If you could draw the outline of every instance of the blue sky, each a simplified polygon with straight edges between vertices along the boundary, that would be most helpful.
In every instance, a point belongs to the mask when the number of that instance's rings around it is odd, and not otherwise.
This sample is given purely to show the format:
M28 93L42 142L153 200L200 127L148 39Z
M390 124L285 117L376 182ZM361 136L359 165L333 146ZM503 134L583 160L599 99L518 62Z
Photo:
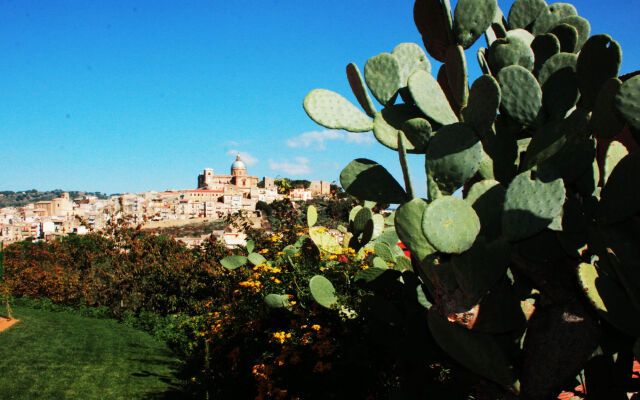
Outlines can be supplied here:
M345 76L345 66L353 60L362 68L369 57L392 50L400 42L422 42L412 20L413 0L327 1L320 2L279 0L237 1L22 1L0 1L0 190L51 189L98 191L109 193L193 188L200 170L211 166L216 173L227 173L237 151L244 155L251 175L261 176L338 180L340 169L354 158L365 157L381 162L401 180L396 154L373 141L371 133L356 135L340 131L318 135L325 130L306 117L301 101L312 88L326 88L340 93L355 103ZM574 2L580 14L591 21L592 33L609 33L623 48L622 74L640 69L640 47L636 34L640 0L614 0L607 2L590 0ZM419 194L424 191L423 156L410 156L411 169ZM476 46L467 52L472 80L479 75L475 55ZM498 1L506 15L513 1Z

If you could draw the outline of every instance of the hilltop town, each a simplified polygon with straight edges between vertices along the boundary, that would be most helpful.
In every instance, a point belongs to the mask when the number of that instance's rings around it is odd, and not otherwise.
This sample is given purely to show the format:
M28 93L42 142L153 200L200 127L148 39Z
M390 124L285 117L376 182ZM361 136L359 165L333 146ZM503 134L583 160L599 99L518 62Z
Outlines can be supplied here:
M231 166L230 175L215 175L213 169L207 168L198 176L196 189L153 191L115 195L102 200L94 195L82 195L72 199L66 191L60 197L45 201L40 201L22 206L0 208L0 240L6 244L27 239L50 241L58 237L68 235L80 235L104 229L107 225L124 218L147 229L183 226L191 224L211 222L242 211L253 220L254 224L260 225L260 211L255 209L258 202L270 203L287 197L294 202L310 200L315 197L329 195L330 183L323 181L312 181L309 188L292 188L284 193L277 187L275 179L264 177L261 182L258 177L248 175L245 163L238 156ZM243 243L243 234L226 229L208 233L197 238L190 238L190 245L196 244L212 233L223 239L231 246Z

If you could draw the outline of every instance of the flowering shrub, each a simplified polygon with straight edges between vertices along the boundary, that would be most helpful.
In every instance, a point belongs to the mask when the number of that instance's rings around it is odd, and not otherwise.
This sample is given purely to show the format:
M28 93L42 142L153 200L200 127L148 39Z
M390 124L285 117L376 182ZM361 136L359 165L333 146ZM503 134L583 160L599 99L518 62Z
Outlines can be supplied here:
M17 243L6 248L7 282L13 295L48 299L57 304L100 307L128 324L148 331L168 342L184 360L185 390L195 397L232 398L380 398L395 393L422 398L428 393L454 397L465 393L454 380L426 326L424 295L407 259L395 245L392 229L366 207L357 206L340 228L345 238L339 242L323 227L313 226L312 217L293 207L291 203L284 202L275 209L281 224L279 230L269 234L253 228L240 217L229 221L245 229L252 240L244 247L232 250L211 239L196 249L189 249L167 237L151 235L129 227L115 227L104 233L68 238L50 243ZM362 230L355 221L356 213L370 217ZM380 244L383 238L394 247L392 255L389 246ZM373 234L373 222L384 225Z

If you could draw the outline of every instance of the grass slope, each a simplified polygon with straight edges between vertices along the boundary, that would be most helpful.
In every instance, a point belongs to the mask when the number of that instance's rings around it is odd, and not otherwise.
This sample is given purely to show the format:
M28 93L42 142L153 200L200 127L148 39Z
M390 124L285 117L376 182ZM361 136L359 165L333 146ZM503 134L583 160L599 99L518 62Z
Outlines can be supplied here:
M132 399L148 398L172 391L179 381L172 376L179 363L166 346L146 333L126 327L112 320L105 320L19 307L14 307L14 317L22 320L11 328L0 333L0 398L5 399Z

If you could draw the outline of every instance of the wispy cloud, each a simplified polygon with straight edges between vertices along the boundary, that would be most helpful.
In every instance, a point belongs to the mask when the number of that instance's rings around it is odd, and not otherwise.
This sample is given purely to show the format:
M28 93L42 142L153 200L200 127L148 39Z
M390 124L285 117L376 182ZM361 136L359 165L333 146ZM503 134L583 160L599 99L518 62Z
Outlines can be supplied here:
M304 157L295 157L295 162L284 161L278 162L273 160L269 160L269 168L274 171L282 172L290 176L295 176L308 175L313 171L308 164L309 160Z
M241 144L238 142L233 140L229 140L229 141L224 142L224 146L238 146Z
M371 144L375 141L371 134L367 132L359 133L355 133L331 130L326 130L324 131L312 131L303 133L300 135L286 141L287 146L294 148L304 147L305 148L313 147L318 150L326 150L325 141L332 140L338 140L346 143L365 144Z
M255 165L259 160L255 157L253 157L250 153L233 149L226 152L227 155L234 155L232 156L240 155L241 158L244 163L249 167Z

